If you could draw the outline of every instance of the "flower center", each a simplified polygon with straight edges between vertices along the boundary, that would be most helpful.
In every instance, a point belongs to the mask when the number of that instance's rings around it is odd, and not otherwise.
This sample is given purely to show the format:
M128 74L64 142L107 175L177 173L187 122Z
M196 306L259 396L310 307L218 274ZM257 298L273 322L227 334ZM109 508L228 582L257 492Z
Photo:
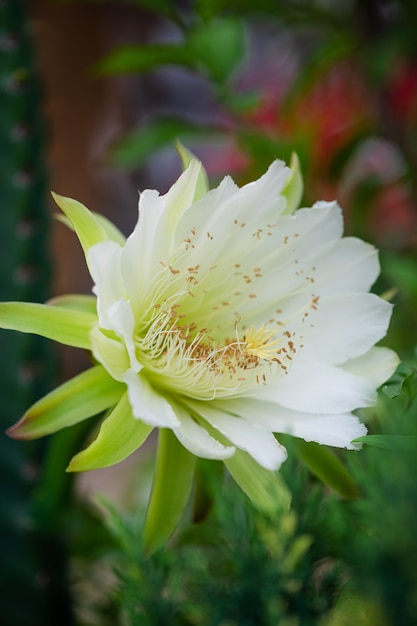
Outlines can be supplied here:
M159 313L145 335L137 338L137 346L140 354L139 358L144 365L154 385L199 399L210 399L235 395L247 395L256 391L259 384L267 384L267 379L274 373L278 375L286 372L295 349L289 338L276 338L276 332L263 325L256 330L254 325L239 338L237 320L235 324L235 339L225 338L216 340L205 327L198 330L193 324L181 325L181 317L175 306Z

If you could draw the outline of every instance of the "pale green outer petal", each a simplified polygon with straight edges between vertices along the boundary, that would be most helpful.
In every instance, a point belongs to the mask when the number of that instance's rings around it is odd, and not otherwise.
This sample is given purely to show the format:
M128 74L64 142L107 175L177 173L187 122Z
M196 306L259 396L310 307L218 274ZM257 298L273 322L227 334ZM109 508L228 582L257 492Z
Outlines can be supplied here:
M39 335L67 345L82 348L90 349L91 345L89 335L90 331L97 320L97 315L89 312L79 310L76 312L66 307L51 306L42 304L21 302L6 302L0 304L0 327L6 329Z
M350 443L356 438L366 433L366 428L353 414L323 414L291 410L270 402L264 402L248 398L243 398L230 401L217 402L221 410L227 410L258 427L271 432L288 434L308 441L312 441L322 444L350 449L356 449L358 445Z
M143 421L152 426L172 428L179 426L179 421L171 405L166 398L153 389L152 385L140 374L135 373L133 370L126 370L123 380L128 387L128 395L134 417Z
M320 299L317 306L317 311L310 311L309 323L303 330L303 347L299 355L300 360L323 361L329 364L339 364L365 353L377 342L386 335L392 311L392 305L375 295L368 293L361 293L325 297Z
M30 439L40 437L57 431L61 429L75 424L101 412L116 404L125 390L125 386L111 378L100 364L87 370L55 389L32 406L18 423L7 432L15 439Z
M272 472L262 467L248 454L241 450L237 450L235 454L230 459L226 459L224 463L236 482L251 500L257 508L267 514L273 515L289 509L291 501L291 495L282 478L278 472Z
M57 296L47 301L47 305L71 309L77 311L82 311L93 314L97 317L97 299L95 296L80 294L67 294L65 295Z
M99 213L92 212L93 216L97 219L99 223L106 232L108 236L108 238L124 247L125 241L126 243L126 238L116 226L108 219L103 215Z
M336 414L349 412L357 408L374 406L377 395L373 382L350 373L341 368L318 362L314 364L294 362L287 376L282 376L269 385L262 388L256 396L261 400L270 401L290 409L312 413Z
M327 447L299 439L296 443L296 454L308 468L313 473L325 484L333 488L343 497L348 498L353 498L358 497L359 493L358 487L350 474L342 462L334 452Z
M99 242L108 240L110 238L106 228L103 228L102 221L98 219L81 203L73 199L52 193L54 200L69 220L77 235L85 254L88 264L87 253L89 248Z
M91 331L90 336L92 353L95 359L104 366L110 375L122 383L125 372L129 369L130 365L129 355L125 346L119 339L109 337L103 333L97 325Z
M269 470L274 470L278 468L286 458L287 454L285 448L278 443L272 433L259 428L248 421L243 420L219 409L216 403L200 402L189 401L188 403L196 413L205 419L212 426L222 434L230 441L240 449L247 452L262 466ZM229 403L233 408L233 399Z
M388 380L394 372L400 362L398 355L390 349L383 347L373 347L365 354L355 359L350 360L343 364L343 369L355 375L364 377L372 384L376 387L378 387Z
M196 185L195 190L193 201L195 202L202 198L209 190L209 185L207 175L202 165L198 177ZM193 160L199 161L194 155L178 141L176 144L176 148L180 156L182 163L183 169L186 170L190 165Z
M167 221L166 226L171 233L173 233L181 217L190 207L195 200L196 190L202 168L201 163L193 159L189 166L172 186L164 197L167 206L166 217Z
M142 445L152 431L152 427L133 417L128 398L126 392L114 409L102 422L97 436L87 448L72 458L67 471L84 471L111 466L122 461Z
M189 411L176 402L173 407L180 422L179 426L173 428L173 432L184 447L194 454L200 457L210 459L223 459L228 458L234 454L235 450L235 446L225 446L209 434L206 429L201 426L190 416Z
M291 160L290 165L291 173L284 186L282 191L282 195L287 198L287 206L284 213L287 214L292 214L299 207L303 192L303 180L299 160L297 154L293 152L291 156Z

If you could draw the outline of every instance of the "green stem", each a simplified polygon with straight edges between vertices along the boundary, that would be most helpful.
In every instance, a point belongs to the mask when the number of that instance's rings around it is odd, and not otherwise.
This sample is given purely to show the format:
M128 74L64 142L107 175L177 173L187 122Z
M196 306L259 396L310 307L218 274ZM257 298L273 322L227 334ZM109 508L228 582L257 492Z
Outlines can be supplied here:
M151 495L148 507L144 532L144 543L147 553L151 554L165 543L176 529L188 500L193 483L195 464L195 456L182 446L171 430L167 429L160 429L159 434L155 473Z

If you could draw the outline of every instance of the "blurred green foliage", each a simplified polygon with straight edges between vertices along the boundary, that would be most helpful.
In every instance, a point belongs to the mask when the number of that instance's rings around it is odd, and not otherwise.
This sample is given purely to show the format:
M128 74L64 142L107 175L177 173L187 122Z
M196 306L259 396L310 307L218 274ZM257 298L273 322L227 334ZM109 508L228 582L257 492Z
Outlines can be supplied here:
M295 453L298 442L288 438L289 459L280 470L293 495L292 510L264 516L254 507L232 481L222 476L221 463L198 461L204 475L205 503L203 516L190 513L172 540L148 559L143 550L143 510L123 517L110 503L100 502L108 535L102 535L102 552L96 552L98 571L113 570L116 576L90 609L90 626L120 623L127 626L152 626L169 624L175 626L277 626L409 626L417 620L416 587L417 583L415 530L417 521L416 473L417 461L414 448L401 446L383 450L369 445L359 453L342 455L359 489L358 498L345 499L326 489L300 464ZM378 407L367 416L371 432L378 431L387 441L392 433L415 437L417 433L417 370L415 365L404 365L380 397ZM82 568L78 567L78 576L83 577Z

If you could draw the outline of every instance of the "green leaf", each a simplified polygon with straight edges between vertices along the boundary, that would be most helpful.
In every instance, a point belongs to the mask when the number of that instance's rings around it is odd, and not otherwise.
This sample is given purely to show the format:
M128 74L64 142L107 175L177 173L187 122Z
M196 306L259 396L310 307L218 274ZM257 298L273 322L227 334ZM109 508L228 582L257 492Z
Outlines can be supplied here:
M179 443L172 430L160 428L155 473L150 500L147 512L144 533L144 545L149 555L163 545L169 538L177 526L188 500L192 487L196 457Z
M101 220L97 219L94 214L81 203L73 199L56 194L52 191L52 196L59 207L68 219L77 235L83 249L84 253L87 259L87 252L90 247L102 241L106 241L110 239L109 235Z
M110 414L102 421L98 434L91 444L72 459L66 471L73 472L84 471L111 466L122 461L142 445L154 428L133 417L127 393L125 393Z
M282 191L282 195L287 198L287 207L283 214L291 214L299 207L303 192L303 180L300 168L299 160L297 155L294 151L291 156L290 169L291 167L291 173L284 186Z
M152 153L168 145L172 145L177 139L186 140L193 137L200 136L208 132L214 133L216 129L205 128L177 118L164 117L155 120L135 131L117 143L111 150L110 157L112 162L117 165L124 166L137 166L145 162Z
M407 435L366 435L353 440L356 442L360 442L366 445L383 449L396 450L396 451L417 449L417 439L415 436Z
M235 454L230 458L224 460L225 465L232 476L237 483L259 510L267 514L272 515L289 510L291 499L290 493L281 476L278 472L274 472L267 470L259 465L249 454L241 450L236 450Z
M10 436L16 439L33 439L47 435L74 424L99 413L117 404L126 388L124 384L114 380L101 365L97 365L78 375L49 393L34 404L19 421L7 431Z
M201 166L200 172L197 183L194 198L194 202L198 201L201 198L209 191L209 185L207 175L203 166ZM177 151L181 159L183 170L187 169L193 160L200 162L193 154L178 141L177 140L176 145Z
M96 65L96 70L101 74L117 74L134 73L148 71L162 65L179 65L188 67L192 67L192 59L189 53L183 46L168 44L156 44L152 45L133 45L120 47L105 58Z
M344 497L349 498L353 498L358 496L358 489L353 479L345 467L335 454L328 447L312 442L306 442L300 439L296 439L296 450L299 457L314 475L327 485L331 487Z
M243 26L240 20L231 18L229 19L221 19L214 20L197 28L190 33L188 41L191 57L199 61L200 65L204 67L213 80L219 83L225 82L231 75L242 61L245 53L245 34Z
M102 227L107 234L109 239L118 243L123 247L126 242L126 238L118 228L110 220L100 213L92 212L92 214Z
M97 314L79 310L75 314L73 310L66 307L52 306L45 304L18 302L5 302L0 304L0 327L6 329L39 335L70 346L91 349L89 334L93 326L97 321Z

